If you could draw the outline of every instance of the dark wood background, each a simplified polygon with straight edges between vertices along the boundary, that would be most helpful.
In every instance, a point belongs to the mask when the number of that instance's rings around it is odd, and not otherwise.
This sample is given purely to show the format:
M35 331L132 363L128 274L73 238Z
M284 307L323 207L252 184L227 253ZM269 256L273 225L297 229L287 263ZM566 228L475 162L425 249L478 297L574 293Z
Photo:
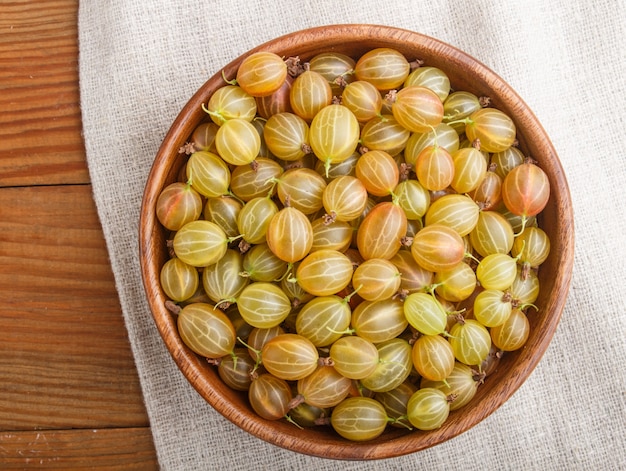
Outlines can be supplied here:
M77 0L0 0L0 469L46 468L51 469L95 468L128 470L158 468L147 416L98 217L95 208L82 138L78 79Z

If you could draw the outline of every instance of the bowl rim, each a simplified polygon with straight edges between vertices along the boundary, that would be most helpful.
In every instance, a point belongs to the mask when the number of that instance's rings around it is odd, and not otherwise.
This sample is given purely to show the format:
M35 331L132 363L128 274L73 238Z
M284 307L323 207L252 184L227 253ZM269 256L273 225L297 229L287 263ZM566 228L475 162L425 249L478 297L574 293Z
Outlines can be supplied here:
M419 451L453 438L476 425L495 411L517 391L537 365L547 349L562 315L572 275L574 239L573 212L568 184L556 152L545 131L531 110L517 93L499 76L484 64L454 46L424 34L391 26L364 24L338 24L310 28L285 34L259 45L237 57L206 81L183 107L167 133L156 155L146 183L141 206L139 230L139 252L144 293L161 338L178 367L196 390L211 406L236 425L254 436L274 445L308 455L334 459L357 460L391 458ZM531 144L541 150L541 155L547 156L551 170L551 188L559 188L559 192L551 194L554 215L563 219L559 236L558 271L553 284L559 291L550 295L550 303L543 308L551 313L543 329L534 340L534 354L521 365L513 365L507 373L507 381L498 385L495 393L486 395L470 416L447 422L439 429L426 433L391 433L391 439L369 442L347 442L342 445L334 439L321 439L314 442L301 440L298 431L293 425L276 422L270 428L265 420L238 409L205 379L205 364L183 344L175 331L175 322L163 304L164 295L159 287L158 273L149 268L157 262L159 247L155 247L154 241L161 231L155 215L155 208L158 191L150 182L171 179L172 160L183 143L180 136L187 137L204 114L198 105L210 95L210 91L218 84L225 84L223 76L232 77L242 59L251 53L262 50L272 51L284 56L305 55L313 38L328 44L338 44L355 35L355 47L362 43L368 49L404 44L412 50L432 51L444 58L448 68L462 67L471 69L471 79L498 92L498 108L512 110L516 124L520 120L533 125L534 134L542 138Z

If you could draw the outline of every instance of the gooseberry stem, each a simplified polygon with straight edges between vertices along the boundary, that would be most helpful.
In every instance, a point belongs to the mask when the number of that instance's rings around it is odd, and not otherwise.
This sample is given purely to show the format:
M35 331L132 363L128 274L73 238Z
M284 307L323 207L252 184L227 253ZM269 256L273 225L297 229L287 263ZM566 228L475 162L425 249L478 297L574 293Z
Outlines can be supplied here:
M361 283L356 289L343 298L343 303L348 304L353 296L364 286Z
M474 255L469 252L465 252L464 255L465 258L468 258L473 261L477 263L480 263L480 259L479 261Z
M223 79L227 84L232 85L237 85L237 81L236 78L229 80L226 78L224 70L222 70L221 73Z
M210 116L213 117L217 118L220 122L220 124L226 121L226 120L220 113L213 111L209 110L205 105L203 102L201 105L202 110Z
M408 415L403 415L396 418L388 417L387 418L388 423L392 424L393 425L399 425L409 430L413 430L413 427L412 427L407 423L408 419Z
M521 215L521 227L520 231L513 235L516 237L523 233L526 227L526 225L529 219L527 215L523 214L525 215Z
M296 422L287 414L284 417L286 421L296 426L298 429L303 430L303 427ZM291 407L290 408L291 410Z
M251 371L250 370L250 375L254 375L256 371L261 364L262 363L261 356L261 350L258 350L254 348L249 345L242 339L238 335L237 339L239 342L247 348L255 353L257 358L256 359L255 364Z
M241 239L246 236L244 235L246 234L241 234L239 235L227 238L227 243L229 244L239 239Z
M473 121L468 117L465 118L446 122L446 124L451 125L449 126L456 124L463 124L467 125L469 124L473 124Z

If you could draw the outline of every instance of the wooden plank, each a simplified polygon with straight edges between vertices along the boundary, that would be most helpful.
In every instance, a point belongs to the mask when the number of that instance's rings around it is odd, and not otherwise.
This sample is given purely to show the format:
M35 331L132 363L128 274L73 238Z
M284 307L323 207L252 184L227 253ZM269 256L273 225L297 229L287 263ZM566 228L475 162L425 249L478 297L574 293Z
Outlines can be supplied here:
M101 229L89 185L65 185L60 186L0 188L0 329L0 430L21 430L37 428L85 428L146 426L148 421Z
M158 470L158 465L149 428L141 428L46 431L0 432L0 469L22 469L29 468L74 470L78 469L129 470Z
M67 1L40 1L0 2L0 111L0 187L13 186L70 183L89 183L89 177L84 154L78 81L77 0Z

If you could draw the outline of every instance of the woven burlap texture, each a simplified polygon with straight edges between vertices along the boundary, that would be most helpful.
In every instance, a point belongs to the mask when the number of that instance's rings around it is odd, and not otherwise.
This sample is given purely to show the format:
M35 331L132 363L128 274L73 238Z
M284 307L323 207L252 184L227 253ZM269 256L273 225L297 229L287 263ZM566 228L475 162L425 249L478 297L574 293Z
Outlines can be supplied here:
M622 202L626 164L624 153L626 77L626 4L618 0L526 2L400 0L387 5L374 0L260 1L219 2L215 0L162 1L156 0L91 0L79 3L80 84L84 137L94 196L107 243L118 292L143 391L160 466L165 470L256 469L289 470L380 469L510 469L517 470L626 469L626 372L625 215ZM207 405L177 370L155 328L143 292L138 259L138 220L143 188L160 142L184 103L208 77L248 49L283 34L313 26L339 23L364 23L396 26L436 37L471 54L507 80L533 110L552 139L568 178L575 211L576 245L575 268L568 302L554 340L534 373L506 404L477 426L447 443L408 456L373 462L338 462L300 455L265 443L237 428Z

